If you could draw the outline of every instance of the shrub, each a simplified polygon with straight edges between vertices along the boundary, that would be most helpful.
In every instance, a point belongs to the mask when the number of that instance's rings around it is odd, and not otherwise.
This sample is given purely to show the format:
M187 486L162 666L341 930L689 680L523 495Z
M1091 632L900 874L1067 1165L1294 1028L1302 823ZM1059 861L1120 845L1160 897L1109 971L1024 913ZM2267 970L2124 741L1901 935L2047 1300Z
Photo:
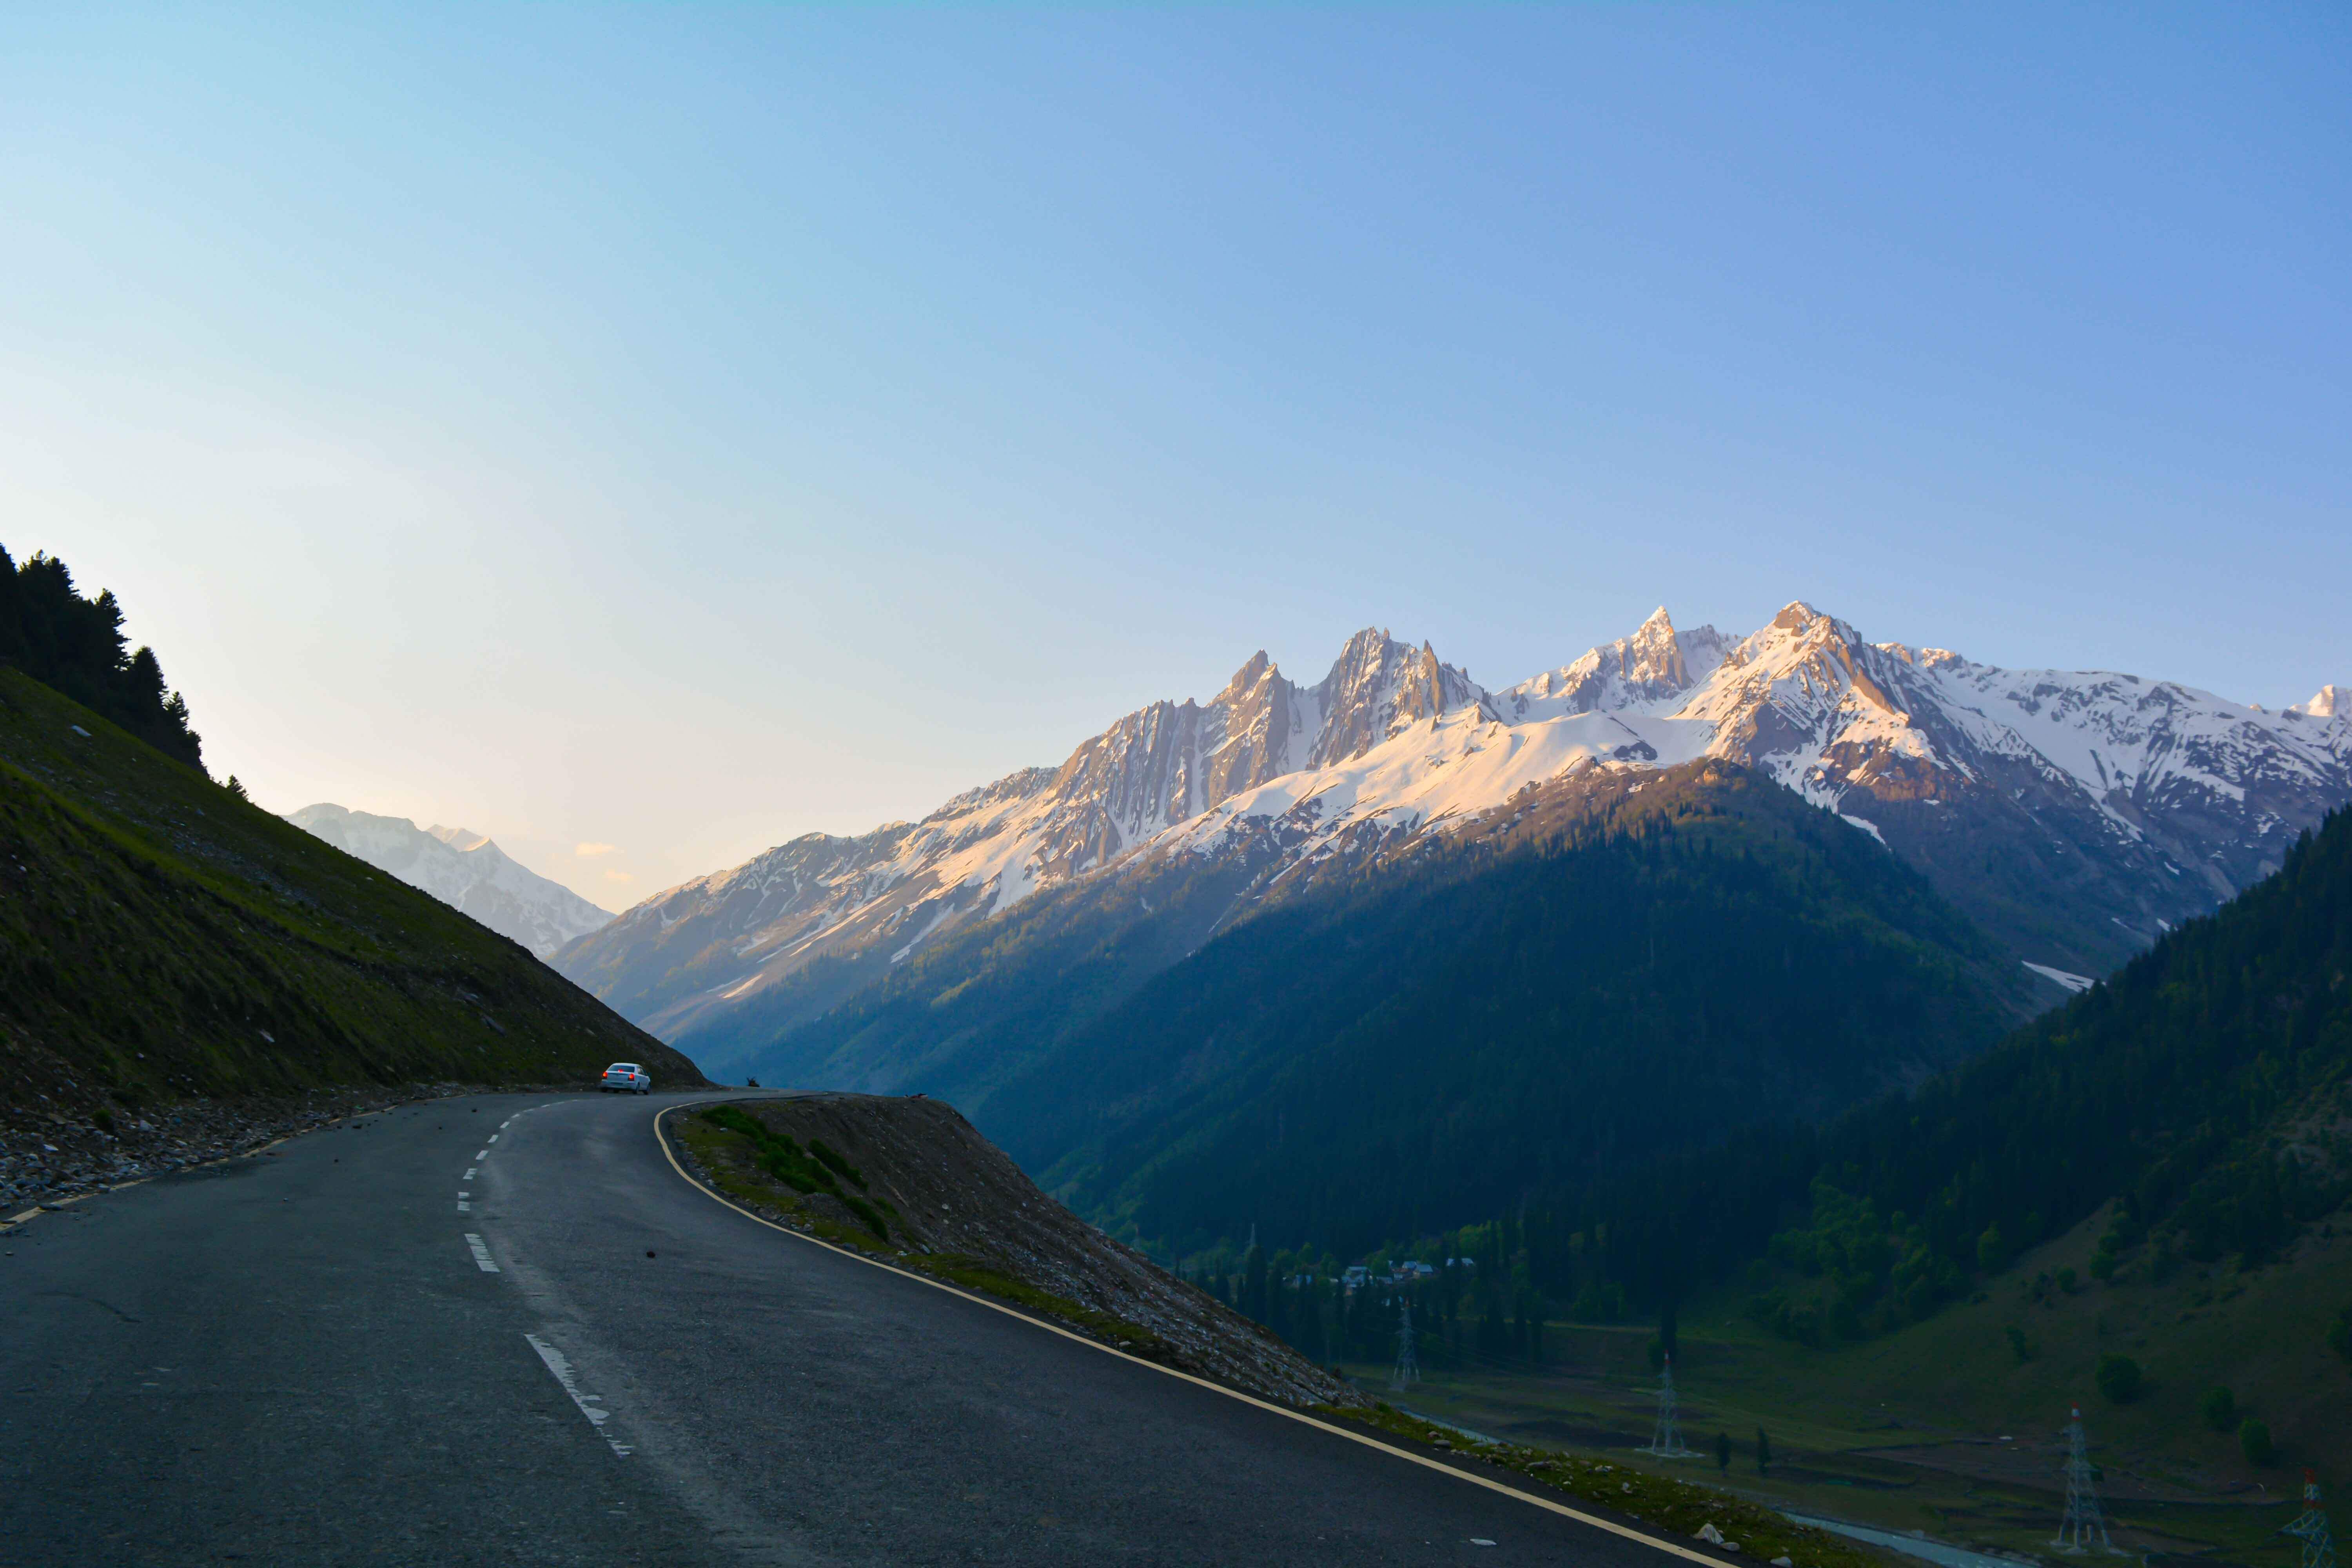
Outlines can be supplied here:
M2101 1357L2094 1379L2101 1393L2114 1404L2126 1404L2137 1397L2143 1387L2141 1369L2134 1359L2117 1354L2108 1354Z
M2266 1423L2248 1418L2240 1426L2239 1434L2242 1449L2249 1461L2259 1466L2268 1466L2276 1463L2277 1454Z
M2035 1348L2019 1326L2011 1325L2004 1330L2006 1339L2017 1363L2022 1364L2033 1359L2036 1352Z
M2070 1295L2075 1293L2078 1284L2076 1273L2071 1267L2063 1267L2056 1270L2055 1279L2059 1289L2063 1292Z
M879 1239L887 1242L889 1238L887 1226L882 1216L869 1202L855 1194L843 1193L838 1194L866 1227Z
M1977 1260L1980 1269L1987 1273L1999 1272L2009 1261L2009 1253L1998 1223L1989 1225L1978 1239L1976 1248Z
M821 1140L811 1139L808 1150L817 1160L848 1180L862 1191L866 1189L867 1184L861 1173L844 1157Z
M2352 1306L2342 1310L2326 1330L2326 1342L2340 1357L2352 1363Z
M2238 1425L2239 1415L2231 1391L2226 1387L2216 1386L2204 1396L2200 1405L2200 1415L2208 1426L2215 1431L2228 1432Z

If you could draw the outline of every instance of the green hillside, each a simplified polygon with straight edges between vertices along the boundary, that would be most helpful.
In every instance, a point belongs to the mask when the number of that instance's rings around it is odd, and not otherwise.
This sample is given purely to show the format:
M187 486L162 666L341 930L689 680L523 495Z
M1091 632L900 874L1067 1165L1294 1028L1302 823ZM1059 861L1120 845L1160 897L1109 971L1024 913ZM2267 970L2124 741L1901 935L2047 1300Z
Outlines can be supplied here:
M893 980L784 1038L776 1058L851 1069L888 1063L894 1087L948 1097L1072 1205L1128 1234L1184 1251L1257 1227L1269 1243L1350 1251L1492 1214L1533 1186L1574 1183L1602 1165L1767 1115L1821 1115L1987 1046L2024 1013L2023 988L1969 923L1869 837L1759 776L1710 763L1636 779L1601 771L1548 787L1496 815L1245 920L1171 964L1136 962L1202 903L1230 908L1229 889L1131 889L1139 909L1112 940L1074 952L1051 904L947 942Z
M507 939L248 803L206 776L16 668L0 668L0 1044L11 1100L93 1105L103 1093L131 1103L176 1096L285 1092L324 1084L444 1079L487 1082L585 1079L614 1058L642 1059L667 1083L700 1083L690 1062L610 1012Z

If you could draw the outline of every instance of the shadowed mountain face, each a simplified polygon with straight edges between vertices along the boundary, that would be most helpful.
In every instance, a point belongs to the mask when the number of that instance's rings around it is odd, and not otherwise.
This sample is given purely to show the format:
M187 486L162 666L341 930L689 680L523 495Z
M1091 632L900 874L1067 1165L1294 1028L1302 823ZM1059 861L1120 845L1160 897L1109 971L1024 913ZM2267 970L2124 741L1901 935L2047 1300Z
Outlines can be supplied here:
M1796 604L1749 637L1676 629L1662 609L1633 634L1504 690L1488 691L1433 654L1370 629L1352 637L1322 680L1302 687L1258 653L1208 702L1155 702L1079 745L1059 769L1032 768L958 797L927 818L851 838L813 835L646 901L556 955L557 967L627 1015L722 1065L736 1063L961 929L1089 880L1124 883L1152 858L1188 857L1187 886L1229 889L1209 930L1234 921L1331 861L1369 861L1586 768L1654 772L1706 757L1738 763L1838 814L1915 868L2032 973L2095 976L2272 870L2294 836L2352 795L2352 719L2336 714L2331 689L2275 715L2170 683L2103 673L2002 670L1944 650L1866 641L1846 623Z
M1919 877L1869 838L1749 770L1705 759L1665 771L1586 768L1443 833L1385 846L1377 858L1329 856L1218 934L1204 931L1238 893L1183 855L1145 856L947 939L824 1016L792 1031L758 1063L762 1080L925 1091L950 1100L1075 1208L1108 1225L1181 1249L1259 1225L1269 1238L1352 1251L1493 1212L1531 1185L1555 1184L1763 1117L1817 1117L1966 1058L2032 1011L2027 976Z
M421 831L409 820L353 812L331 804L318 804L288 815L287 821L448 904L545 959L569 942L607 924L614 916L567 889L517 864L486 837L438 825Z

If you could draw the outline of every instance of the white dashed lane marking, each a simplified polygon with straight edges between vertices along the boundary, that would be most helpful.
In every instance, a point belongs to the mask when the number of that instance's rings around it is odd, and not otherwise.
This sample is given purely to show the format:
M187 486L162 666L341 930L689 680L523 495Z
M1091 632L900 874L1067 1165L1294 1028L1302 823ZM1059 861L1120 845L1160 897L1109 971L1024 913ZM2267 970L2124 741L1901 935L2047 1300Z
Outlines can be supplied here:
M465 1239L478 1268L485 1272L500 1272L499 1268L491 1258L488 1248L481 1237L472 1233L466 1233Z
M499 1139L499 1134L494 1132L487 1142L489 1143L495 1143Z
M462 1179L467 1180L470 1180L474 1178L477 1173L477 1168L469 1166L468 1170L465 1173Z
M603 1396L580 1392L572 1367L562 1352L536 1334L526 1333L526 1338L566 1393L592 1423L593 1426L618 1456L627 1458L633 1450L604 1433L603 1427L613 1413L601 1407Z
M478 1152L475 1159L478 1162L487 1158L487 1147L485 1150Z

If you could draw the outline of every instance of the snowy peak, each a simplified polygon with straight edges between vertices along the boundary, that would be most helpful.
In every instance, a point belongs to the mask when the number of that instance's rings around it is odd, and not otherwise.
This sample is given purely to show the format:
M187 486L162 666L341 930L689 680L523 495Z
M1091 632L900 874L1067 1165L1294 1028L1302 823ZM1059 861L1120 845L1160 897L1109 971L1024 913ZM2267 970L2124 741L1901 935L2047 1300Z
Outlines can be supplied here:
M1520 683L1497 696L1495 704L1501 718L1514 723L1598 711L1664 712L1675 706L1696 681L1703 680L1722 664L1729 645L1711 626L1685 634L1677 631L1662 605L1631 636L1591 649L1572 663Z
M546 960L567 942L605 926L614 916L559 884L520 867L485 836L439 825L420 831L412 821L352 811L323 802L288 815L289 822L454 907Z
M2303 703L2289 707L2284 711L2288 717L2331 719L2345 715L2339 707L2338 688L2335 683L2330 683L2321 687L2317 692Z

